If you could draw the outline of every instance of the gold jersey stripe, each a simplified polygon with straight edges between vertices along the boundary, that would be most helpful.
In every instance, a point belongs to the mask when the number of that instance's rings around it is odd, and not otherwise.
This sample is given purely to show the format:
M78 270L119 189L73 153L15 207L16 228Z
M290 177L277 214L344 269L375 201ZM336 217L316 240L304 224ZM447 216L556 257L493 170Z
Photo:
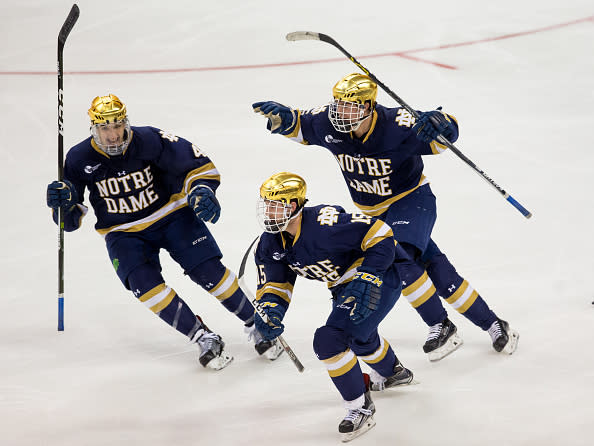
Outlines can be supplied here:
M331 288L341 284L350 282L356 273L357 271L357 267L363 263L364 258L361 257L348 267L345 273L343 273L341 277L336 281L332 282L328 282L328 288Z
M183 191L187 194L190 190L190 186L194 180L199 179L212 179L216 180L220 183L220 175L218 171L212 162L210 162L202 166L189 172L186 176L184 183Z
M300 120L301 112L300 110L294 110L297 114L297 122L294 129L293 130L290 134L284 135L284 136L297 142L301 142L303 139L301 131L301 124Z
M268 293L273 294L280 297L289 304L292 296L293 285L287 282L285 283L268 282L256 292L256 300L260 300L264 294Z
M145 218L131 222L113 226L108 228L101 229L97 229L97 232L104 237L109 233L114 231L131 232L138 232L145 229L164 217L177 210L187 205L186 193L179 193L171 196L169 201L160 208Z
M395 202L403 198L417 189L421 186L429 183L426 177L422 174L420 181L416 186L389 199L379 203L371 206L363 205L359 203L355 202L353 203L365 214L371 216L378 216L382 214Z
M372 134L375 128L377 121L377 119L378 115L376 110L374 110L372 114L372 121L369 129L362 142L363 143L365 143L369 138ZM351 136L352 138L352 132L350 132Z
M380 220L377 220L369 230L365 236L361 243L361 247L362 251L366 251L367 249L371 248L383 240L387 238L393 238L393 233L391 228L386 224Z

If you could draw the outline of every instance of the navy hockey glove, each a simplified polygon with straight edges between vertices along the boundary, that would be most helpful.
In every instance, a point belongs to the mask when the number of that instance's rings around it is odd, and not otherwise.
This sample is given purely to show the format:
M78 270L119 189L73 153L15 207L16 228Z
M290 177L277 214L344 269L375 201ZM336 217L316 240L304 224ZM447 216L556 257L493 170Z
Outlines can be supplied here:
M265 340L273 340L283 333L284 327L282 320L286 311L286 308L275 302L261 302L261 307L268 319L268 323L264 321L256 311L254 321L257 330Z
M270 101L263 102L257 102L252 105L254 112L261 114L267 118L268 118L267 127L273 134L279 133L282 135L288 135L294 130L297 123L297 112L291 108L276 102Z
M206 222L216 223L220 217L221 207L212 190L206 186L195 186L190 192L187 197L189 206L194 212L197 217L203 221Z
M352 281L345 286L341 295L339 296L337 304L347 306L352 303L352 309L350 313L350 319L356 325L360 324L372 314L378 307L381 295L381 291L382 279L380 275L371 270L365 271L360 270L355 275Z
M64 211L69 212L75 206L78 201L77 191L70 181L66 180L60 181L55 180L47 186L46 198L48 207L56 210L61 207Z
M416 133L418 139L425 143L429 143L437 139L440 134L451 141L454 136L457 136L457 131L454 124L445 114L440 111L443 108L440 106L435 110L427 112L421 112L412 130Z

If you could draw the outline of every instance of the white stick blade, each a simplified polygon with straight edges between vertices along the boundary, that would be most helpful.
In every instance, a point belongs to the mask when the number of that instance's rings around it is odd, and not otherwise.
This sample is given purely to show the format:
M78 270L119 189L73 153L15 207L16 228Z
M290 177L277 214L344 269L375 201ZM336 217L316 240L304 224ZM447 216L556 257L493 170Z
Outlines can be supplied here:
M310 40L320 40L319 35L320 34L316 32L302 31L295 31L297 32L292 32L286 35L286 39L289 41Z

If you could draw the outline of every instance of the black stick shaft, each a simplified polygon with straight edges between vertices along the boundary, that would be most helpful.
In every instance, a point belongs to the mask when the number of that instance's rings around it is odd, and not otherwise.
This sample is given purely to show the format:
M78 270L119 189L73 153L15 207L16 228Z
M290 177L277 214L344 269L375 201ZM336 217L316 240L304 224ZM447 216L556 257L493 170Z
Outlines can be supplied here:
M391 97L403 107L416 119L420 116L415 109L414 109L382 82L353 56L331 37L325 34L313 32L301 31L290 33L285 37L290 41L305 40L319 40L330 44L339 50ZM527 218L531 217L532 213L525 208L501 187L482 170L459 150L456 146L440 134L437 141L447 147L486 181L523 215Z
M238 281L242 289L254 307L256 311L265 321L267 320L266 315L259 302L257 302L246 283L245 282L245 270L248 257L253 247L259 239L258 236L248 247L242 259L238 273ZM304 367L292 349L280 334L277 338L283 347L285 351L300 373L304 371Z
M57 106L58 134L58 180L63 181L63 164L64 140L63 142L64 128L63 111L64 107L63 102L63 51L66 40L77 20L80 13L78 6L74 3L58 35L57 58L58 83ZM63 211L61 207L58 210L58 226L59 230L58 239L58 331L64 331L64 228Z

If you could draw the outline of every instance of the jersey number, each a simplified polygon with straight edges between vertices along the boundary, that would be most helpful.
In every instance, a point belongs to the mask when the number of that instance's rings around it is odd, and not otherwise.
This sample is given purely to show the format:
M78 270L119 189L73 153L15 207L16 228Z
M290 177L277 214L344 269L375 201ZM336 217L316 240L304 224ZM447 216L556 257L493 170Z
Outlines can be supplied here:
M258 271L257 278L257 285L262 285L266 283L266 275L264 269L264 265L257 265L257 273Z

